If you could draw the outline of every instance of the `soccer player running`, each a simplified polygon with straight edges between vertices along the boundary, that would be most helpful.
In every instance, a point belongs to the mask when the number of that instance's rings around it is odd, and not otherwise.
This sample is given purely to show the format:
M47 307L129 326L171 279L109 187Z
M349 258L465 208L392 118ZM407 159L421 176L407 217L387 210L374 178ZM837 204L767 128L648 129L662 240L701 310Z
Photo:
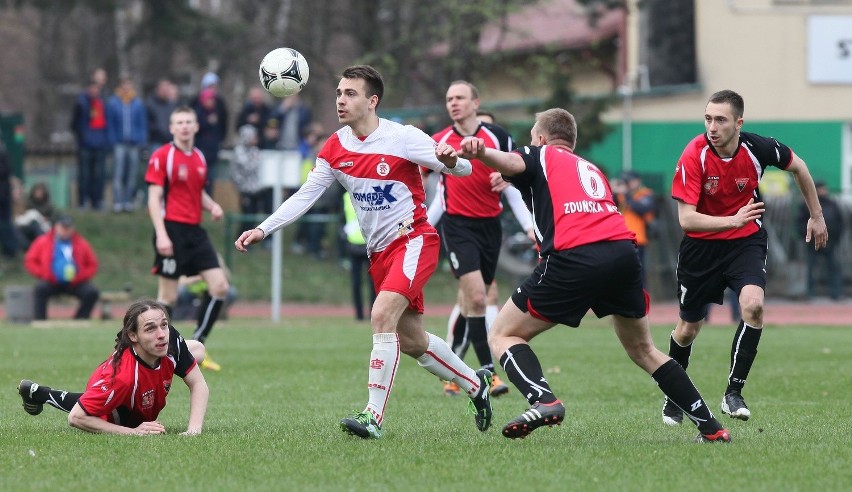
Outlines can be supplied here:
M486 307L488 292L495 275L502 241L502 228L500 218L502 212L501 193L493 190L491 179L492 169L473 159L471 176L462 178L446 174L441 174L434 200L428 210L429 222L434 225L440 220L440 234L453 274L459 280L460 317L465 319L464 332L452 334L451 343L455 352L463 358L468 343L472 344L481 367L493 372L491 396L499 396L508 392L510 388L495 374L493 358L487 340ZM463 79L451 82L446 94L446 109L454 123L433 135L435 141L458 148L463 138L473 136L483 139L489 147L509 152L514 146L511 136L499 126L481 122L477 113L480 101L477 87ZM504 190L514 209L523 229L532 233L532 220L517 189L509 187ZM444 394L452 396L459 393L459 388L449 380L444 387Z
M722 304L724 290L729 287L738 294L742 318L735 333L731 349L728 382L721 404L722 412L736 419L748 420L751 414L741 394L756 355L763 326L764 300L766 280L767 234L760 219L764 205L759 196L758 184L766 168L771 165L792 173L811 215L807 222L806 242L813 240L815 250L827 245L828 233L813 181L805 162L788 147L772 139L743 131L744 98L729 89L712 94L706 106L704 118L706 132L694 138L685 148L678 162L672 185L672 197L677 201L679 222L685 233L680 246L677 274L680 317L670 339L669 355L684 368L688 368L693 342L702 327L710 303ZM665 424L674 425L681 424L683 407L666 399L661 413Z
M596 166L573 153L577 134L576 120L567 110L555 108L537 114L531 134L533 144L508 153L487 147L482 138L465 138L458 155L479 160L498 171L520 190L526 202L531 203L541 258L533 273L518 287L499 313L489 334L489 343L509 379L528 400L530 408L504 426L503 435L509 438L523 438L540 426L560 424L565 414L565 406L555 395L545 379L540 362L529 344L532 338L558 324L577 327L589 308L599 317L612 315L616 334L631 360L651 375L663 392L687 412L699 429L698 441L730 441L730 435L714 417L682 367L655 347L648 326L648 297L641 284L641 272L634 235L627 227L614 202L608 181Z
M195 110L185 106L175 109L171 114L169 127L174 141L159 148L150 156L145 178L148 185L148 211L154 230L155 262L151 272L159 276L158 298L170 311L177 302L179 277L200 275L207 284L207 295L198 315L197 324L192 338L204 343L216 322L229 290L229 282L206 232L200 225L203 210L209 211L215 221L223 216L223 209L205 190L208 174L208 166L203 155L193 144L199 127ZM208 356L202 364L203 368L218 371L221 367Z
M336 179L349 193L367 244L370 262L370 275L378 293L371 312L373 343L368 369L368 402L365 409L341 420L341 428L348 433L367 439L380 437L386 408L402 353L414 357L422 367L442 379L455 381L469 396L475 411L475 424L483 432L490 426L492 413L489 396L491 373L484 369L476 371L466 365L441 338L423 331L423 287L437 266L440 240L434 228L427 222L424 201L425 194L418 165L460 176L471 174L470 161L458 158L451 146L436 143L427 135L413 126L405 126L377 116L376 109L383 97L384 85L381 75L371 66L361 65L345 69L336 91L336 105L339 122L345 125L328 138L317 156L315 166L305 183L270 216L255 229L243 232L235 242L236 249L244 253L246 248L294 221L308 210Z
M41 414L45 403L67 413L69 425L87 432L142 435L166 433L166 428L156 419L164 407L175 375L183 379L190 392L190 408L188 426L183 435L201 434L210 391L201 370L196 370L197 360L204 359L204 345L197 341L185 340L169 323L165 306L152 300L141 300L132 304L125 313L122 329L117 333L115 349L112 355L93 371L84 393L73 393L40 385L30 380L22 380L18 387L25 411L32 415Z

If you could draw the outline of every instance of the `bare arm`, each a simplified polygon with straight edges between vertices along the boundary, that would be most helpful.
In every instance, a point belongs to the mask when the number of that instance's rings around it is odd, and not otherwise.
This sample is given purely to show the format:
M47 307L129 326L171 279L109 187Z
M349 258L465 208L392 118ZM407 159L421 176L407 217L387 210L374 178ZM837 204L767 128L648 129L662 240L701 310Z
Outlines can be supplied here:
M206 191L202 191L202 206L204 210L208 210L211 214L214 220L220 220L223 216L223 210L219 204L212 199Z
M133 435L166 434L165 428L159 421L144 422L135 428L126 427L108 422L98 417L91 416L86 413L77 402L69 414L68 421L70 426L89 432L96 433L104 433Z
M486 165L506 176L511 176L519 174L525 171L526 167L521 156L513 152L505 152L486 147L483 138L467 137L462 141L459 153L460 156L470 159L479 159Z
M183 379L189 389L190 393L190 414L187 429L182 435L196 435L201 433L208 403L209 393L209 389L205 379L200 368L197 366Z
M753 198L748 204L740 208L736 214L732 216L726 216L720 217L708 215L697 212L696 207L697 206L678 201L678 215L680 224L684 232L710 232L723 231L743 227L748 223L759 218L765 210L763 201L755 203Z
M148 213L154 228L156 240L156 246L157 252L164 256L169 257L173 256L173 245L165 229L162 203L164 191L163 186L153 185L149 185L148 200Z
M814 241L814 249L818 250L826 246L828 239L828 233L822 210L815 187L814 182L804 161L794 154L792 163L787 169L793 176L802 194L805 203L808 209L810 216L807 222L806 237L806 242Z

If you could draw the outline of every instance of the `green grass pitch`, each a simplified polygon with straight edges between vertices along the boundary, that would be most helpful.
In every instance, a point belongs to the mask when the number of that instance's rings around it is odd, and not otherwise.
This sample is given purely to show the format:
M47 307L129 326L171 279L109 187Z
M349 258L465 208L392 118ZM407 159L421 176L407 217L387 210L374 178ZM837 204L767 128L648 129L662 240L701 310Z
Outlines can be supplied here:
M808 326L767 327L745 394L754 416L746 423L722 417L718 404L725 386L733 328L706 328L696 342L689 374L734 438L730 445L692 444L696 431L689 422L678 428L664 427L659 416L662 397L652 379L628 360L607 321L587 320L579 330L560 326L532 341L551 385L568 409L563 426L539 429L526 439L514 441L502 437L500 427L528 406L515 389L495 401L495 425L485 434L476 430L464 398L443 397L440 383L408 357L403 359L388 407L382 439L368 442L342 433L337 421L366 403L366 373L371 341L369 326L342 318L286 318L276 326L264 320L231 319L217 327L208 341L209 353L224 366L220 373L205 373L212 395L202 436L178 436L186 426L188 391L177 383L160 418L170 432L164 436L131 437L87 434L67 427L66 415L48 407L36 418L23 412L15 387L22 377L62 389L81 390L93 368L110 354L119 321L95 322L84 328L37 328L0 323L0 490L362 490L371 492L404 490L469 491L536 490L852 490L852 421L849 410L852 399L852 329ZM658 326L652 331L658 347L666 347L670 326ZM445 319L426 317L427 329L443 337ZM183 333L191 332L189 325L177 325Z

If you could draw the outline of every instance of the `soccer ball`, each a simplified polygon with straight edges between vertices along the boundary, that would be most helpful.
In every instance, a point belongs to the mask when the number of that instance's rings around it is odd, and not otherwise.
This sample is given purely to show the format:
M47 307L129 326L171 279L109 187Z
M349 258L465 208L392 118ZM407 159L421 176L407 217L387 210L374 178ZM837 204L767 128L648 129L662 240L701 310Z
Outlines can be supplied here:
M307 61L299 52L291 48L277 48L268 53L260 63L259 72L259 78L262 85L273 96L281 98L295 94L303 89L309 79L309 67Z

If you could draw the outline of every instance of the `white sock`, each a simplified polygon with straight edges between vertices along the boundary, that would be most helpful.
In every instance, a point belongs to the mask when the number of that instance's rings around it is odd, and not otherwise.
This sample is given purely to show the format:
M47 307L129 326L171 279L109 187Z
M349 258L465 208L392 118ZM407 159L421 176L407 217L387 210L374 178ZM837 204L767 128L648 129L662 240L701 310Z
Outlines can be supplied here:
M454 328L457 320L460 314L460 308L459 304L455 304L448 319L447 332L446 340L449 345L452 345L454 338Z
M485 319L486 317L486 329L489 330L497 316L499 312L499 309L497 305L487 305L486 308Z
M447 343L431 333L427 333L429 342L426 352L417 359L419 365L443 380L456 382L468 395L474 395L479 391L480 385L479 378L474 370L468 366L455 354Z
M372 414L377 423L381 426L383 421L383 416L397 370L400 358L399 336L395 333L378 333L373 335L373 348L371 352L369 367L368 386L369 401L365 410Z

